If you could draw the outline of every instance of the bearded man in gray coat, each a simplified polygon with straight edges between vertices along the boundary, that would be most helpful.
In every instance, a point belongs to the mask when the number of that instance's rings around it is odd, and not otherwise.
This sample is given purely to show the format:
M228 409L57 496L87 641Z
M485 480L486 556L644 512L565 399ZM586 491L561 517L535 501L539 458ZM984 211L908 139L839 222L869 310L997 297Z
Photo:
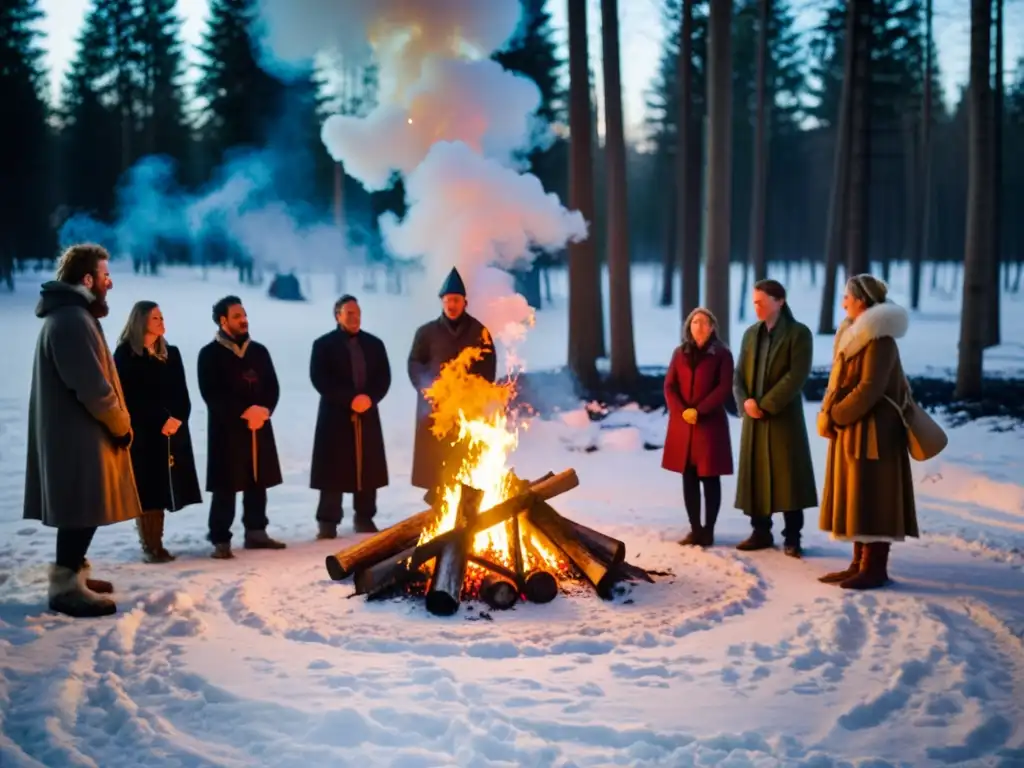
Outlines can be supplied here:
M116 367L98 320L109 312L105 297L113 286L108 269L109 253L96 244L70 246L59 261L55 280L43 284L36 314L42 321L35 352L30 396L24 517L57 529L56 559L49 572L49 605L52 610L75 618L115 614L116 604L104 595L114 591L110 582L90 579L86 554L98 527L136 518L141 512L129 450L132 437L129 418Z

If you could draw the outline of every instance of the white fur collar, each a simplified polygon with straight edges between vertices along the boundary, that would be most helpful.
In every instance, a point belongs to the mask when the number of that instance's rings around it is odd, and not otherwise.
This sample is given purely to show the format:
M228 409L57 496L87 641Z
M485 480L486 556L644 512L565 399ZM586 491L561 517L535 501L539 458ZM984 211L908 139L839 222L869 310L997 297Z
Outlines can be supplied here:
M891 302L886 302L869 307L854 321L844 321L837 332L835 344L835 354L850 358L858 353L873 340L886 337L897 339L905 335L909 326L909 316L904 308Z

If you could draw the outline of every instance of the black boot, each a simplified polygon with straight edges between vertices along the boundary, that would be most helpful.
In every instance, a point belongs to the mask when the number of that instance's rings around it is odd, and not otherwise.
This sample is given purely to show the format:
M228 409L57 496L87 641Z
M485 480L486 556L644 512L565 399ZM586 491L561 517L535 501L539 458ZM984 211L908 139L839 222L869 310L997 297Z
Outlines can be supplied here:
M705 536L704 529L699 525L695 527L691 526L691 531L682 539L678 543L684 546L702 546Z
M265 530L246 530L244 540L244 549L285 549L287 545L283 542L278 541L269 537Z
M769 531L755 529L748 538L738 544L736 549L740 551L758 551L772 548L774 545L774 539L773 534Z

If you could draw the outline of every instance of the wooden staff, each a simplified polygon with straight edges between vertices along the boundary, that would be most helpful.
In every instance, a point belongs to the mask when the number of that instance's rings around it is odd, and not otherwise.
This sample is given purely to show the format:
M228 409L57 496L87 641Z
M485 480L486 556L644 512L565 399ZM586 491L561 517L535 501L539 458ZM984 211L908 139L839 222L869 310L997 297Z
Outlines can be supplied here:
M356 469L357 476L356 479L357 491L362 491L363 461L362 430L360 414L353 412L351 415L351 420L353 424L355 439L355 447Z

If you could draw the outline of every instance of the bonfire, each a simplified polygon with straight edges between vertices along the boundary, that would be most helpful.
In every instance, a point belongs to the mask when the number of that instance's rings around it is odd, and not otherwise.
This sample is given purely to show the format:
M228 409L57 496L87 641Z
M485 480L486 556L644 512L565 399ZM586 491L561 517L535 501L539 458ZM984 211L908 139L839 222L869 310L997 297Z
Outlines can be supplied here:
M423 392L432 405L432 431L437 438L450 443L450 459L444 470L445 479L432 507L326 559L328 572L335 581L354 576L355 594L378 598L396 594L424 596L427 610L437 615L454 615L464 600L482 599L493 609L509 609L521 600L544 604L557 597L560 581L588 580L602 597L611 598L614 585L623 579L652 581L647 573L625 562L625 544L563 517L547 501L576 487L579 481L573 469L527 482L515 475L508 462L524 426L511 406L515 393L515 377L495 384L469 371L484 352L470 347L443 367L437 380Z

